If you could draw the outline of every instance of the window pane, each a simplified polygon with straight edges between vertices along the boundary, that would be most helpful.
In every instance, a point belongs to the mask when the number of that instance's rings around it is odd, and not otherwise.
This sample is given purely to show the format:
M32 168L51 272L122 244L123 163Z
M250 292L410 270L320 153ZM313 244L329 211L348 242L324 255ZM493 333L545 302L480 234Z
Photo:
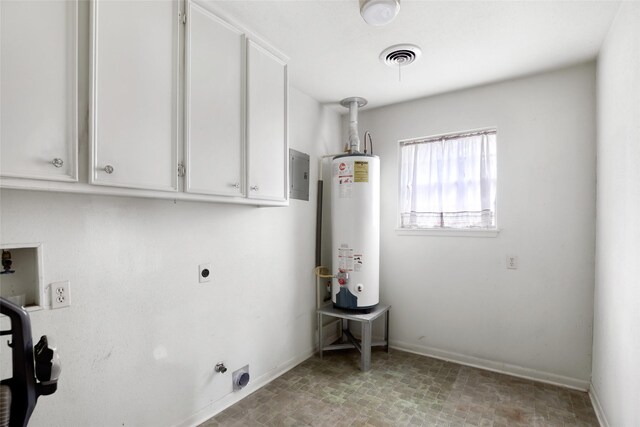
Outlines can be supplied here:
M457 137L446 136L438 140L414 141L403 144L401 148L400 193L401 228L495 228L496 174L496 131L481 132Z

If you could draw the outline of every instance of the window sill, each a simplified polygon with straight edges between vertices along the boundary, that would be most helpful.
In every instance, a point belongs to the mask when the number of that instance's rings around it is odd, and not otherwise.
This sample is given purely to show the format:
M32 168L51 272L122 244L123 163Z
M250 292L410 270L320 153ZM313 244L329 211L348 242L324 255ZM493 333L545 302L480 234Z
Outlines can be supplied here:
M474 230L470 229L418 229L396 228L396 234L402 236L428 236L451 237L473 237L494 238L498 236L500 230L498 229L487 230L483 229Z

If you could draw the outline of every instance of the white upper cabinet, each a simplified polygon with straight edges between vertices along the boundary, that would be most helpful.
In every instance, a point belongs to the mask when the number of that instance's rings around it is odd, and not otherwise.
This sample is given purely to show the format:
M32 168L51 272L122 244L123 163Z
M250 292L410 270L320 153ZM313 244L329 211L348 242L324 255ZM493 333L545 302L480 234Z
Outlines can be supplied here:
M1 81L0 141L1 145L0 187L194 200L284 207L288 202L287 69L285 57L255 34L221 12L214 2L197 0L91 0L87 3L75 0L0 1ZM88 163L81 163L81 183L78 179L78 102L89 99ZM86 61L77 33L90 27L89 87L78 83L78 69L84 70Z
M286 63L252 40L248 40L247 49L247 98L248 106L247 123L248 169L248 197L253 199L276 200L281 201L287 198L287 126L287 68Z
M57 181L77 181L77 29L78 5L76 1L49 0L45 1L0 1L0 67L0 131L1 159L0 174L4 177L43 179Z
M92 63L90 143L91 158L89 170L89 180L91 184L171 191L177 191L178 114L179 52L180 34L179 3L175 1L120 1L94 0L91 4L92 46Z
M185 76L185 161L186 165L185 190L191 193L233 196L242 196L244 189L244 74L244 36L242 32L196 4L188 2L186 30Z

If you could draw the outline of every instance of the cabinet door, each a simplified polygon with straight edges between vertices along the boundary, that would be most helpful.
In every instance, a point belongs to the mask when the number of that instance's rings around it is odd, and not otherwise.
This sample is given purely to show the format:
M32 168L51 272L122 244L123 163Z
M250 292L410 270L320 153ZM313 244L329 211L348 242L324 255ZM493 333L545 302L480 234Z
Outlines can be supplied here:
M94 184L160 190L177 190L178 98L179 59L180 27L179 3L175 1L119 1L93 0L91 13L92 37L91 160L90 182Z
M287 159L287 68L284 62L265 49L249 39L247 48L248 74L247 84L248 98L247 136L248 154L248 197L257 199L276 200L286 200Z
M0 1L0 61L1 65L0 76L0 120L1 172L2 176L65 181L77 181L77 1L52 1Z
M186 147L185 153L186 165L186 191L192 193L239 196L243 195L243 180L244 132L243 125L244 37L241 32L194 3L189 1L186 34L186 95L185 99Z

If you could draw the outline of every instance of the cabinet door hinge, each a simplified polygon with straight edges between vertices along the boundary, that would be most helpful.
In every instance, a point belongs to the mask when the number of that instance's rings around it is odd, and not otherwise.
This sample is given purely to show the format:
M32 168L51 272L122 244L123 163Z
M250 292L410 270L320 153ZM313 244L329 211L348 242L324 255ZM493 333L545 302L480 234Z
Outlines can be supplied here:
M178 176L180 177L184 177L186 173L186 169L183 162L180 162L178 165Z
M179 20L182 24L186 24L186 13L179 13Z

